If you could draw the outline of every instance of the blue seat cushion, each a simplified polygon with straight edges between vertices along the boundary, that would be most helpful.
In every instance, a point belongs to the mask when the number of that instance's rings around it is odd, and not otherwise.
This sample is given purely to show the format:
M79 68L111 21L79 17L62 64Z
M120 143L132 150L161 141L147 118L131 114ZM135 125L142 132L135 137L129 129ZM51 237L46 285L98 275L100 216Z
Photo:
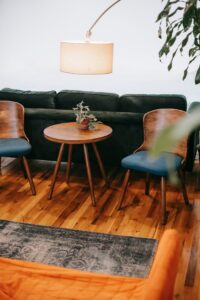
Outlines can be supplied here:
M31 147L30 143L26 140L22 138L9 138L7 139L0 139L0 157L13 157L24 156L30 152L31 151Z
M173 167L175 170L179 170L181 166L181 163L183 158L175 154L170 153L166 153L162 155L155 159L151 159L149 156L149 152L147 151L139 151L122 159L121 163L122 167L129 169L133 169L134 170L152 174L165 177L168 176L170 169L171 164L173 163ZM170 166L168 163L166 159L171 159L171 161Z

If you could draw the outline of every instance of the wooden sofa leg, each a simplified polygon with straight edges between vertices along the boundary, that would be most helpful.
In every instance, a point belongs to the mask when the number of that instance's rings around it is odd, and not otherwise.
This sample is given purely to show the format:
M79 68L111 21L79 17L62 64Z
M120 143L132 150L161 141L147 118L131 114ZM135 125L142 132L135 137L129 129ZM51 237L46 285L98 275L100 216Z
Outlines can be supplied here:
M26 157L23 156L22 159L25 171L26 171L27 177L31 188L32 194L32 195L36 195L36 192L34 184L32 178L29 167L28 162L26 158Z
M165 177L161 177L161 199L162 215L162 225L165 225L167 221L166 206L166 181Z
M120 197L118 209L119 210L121 209L124 198L127 188L130 176L131 171L130 170L129 168L126 172L122 187L122 191Z

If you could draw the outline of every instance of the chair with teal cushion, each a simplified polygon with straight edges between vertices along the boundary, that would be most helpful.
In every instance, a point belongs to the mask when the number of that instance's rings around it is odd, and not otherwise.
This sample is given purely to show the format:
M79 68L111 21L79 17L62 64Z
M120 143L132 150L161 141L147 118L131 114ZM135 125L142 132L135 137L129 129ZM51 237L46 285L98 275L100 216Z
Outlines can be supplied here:
M162 224L166 223L167 216L166 211L166 179L169 175L170 169L167 160L171 162L170 165L171 166L173 162L173 168L177 173L180 179L184 200L186 205L189 205L184 179L182 168L183 167L187 152L187 138L183 139L178 146L174 147L172 151L164 153L155 159L151 159L149 156L149 150L154 139L156 135L160 130L176 121L181 118L185 116L187 113L183 111L175 109L159 109L148 112L144 116L143 122L144 128L144 141L142 145L132 154L122 159L121 164L123 168L127 169L124 180L118 209L121 209L128 184L130 176L131 171L133 170L146 173L147 175L145 194L147 195L149 194L150 174L155 175L161 177L161 190L162 218Z
M16 102L10 101L0 101L0 157L15 157L20 158L21 162L22 162L23 170L28 179L31 189L33 195L37 194L36 193L35 188L31 175L29 167L28 162L25 156L30 153L31 149L32 149L27 137L24 131L24 107L20 104Z

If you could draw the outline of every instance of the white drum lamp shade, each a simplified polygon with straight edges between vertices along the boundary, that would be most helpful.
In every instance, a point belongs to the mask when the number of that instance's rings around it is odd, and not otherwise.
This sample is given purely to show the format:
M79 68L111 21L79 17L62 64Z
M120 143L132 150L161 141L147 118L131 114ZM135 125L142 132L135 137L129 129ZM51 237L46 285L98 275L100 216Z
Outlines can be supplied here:
M60 43L60 70L63 72L78 74L84 74L88 75L97 74L107 74L112 73L113 63L113 43L99 42L93 42L89 41L77 42L66 41Z

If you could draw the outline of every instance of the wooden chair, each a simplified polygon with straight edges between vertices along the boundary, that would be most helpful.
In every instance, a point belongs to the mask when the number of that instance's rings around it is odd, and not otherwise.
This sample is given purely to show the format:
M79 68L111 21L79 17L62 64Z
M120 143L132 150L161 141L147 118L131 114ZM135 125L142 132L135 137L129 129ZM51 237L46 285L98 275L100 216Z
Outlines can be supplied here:
M31 175L29 167L27 160L25 156L27 154L31 151L31 146L27 137L24 131L24 107L20 104L16 102L10 101L0 101L0 157L20 157L22 165L24 170L23 170L28 179L33 196L36 194L35 187Z
M166 161L166 155L169 159L173 159L174 167L177 172L180 179L184 200L186 205L189 205L184 179L182 168L186 157L187 149L187 138L184 138L179 145L174 148L169 154L169 152L165 153L154 160L149 160L148 152L151 147L153 140L160 130L171 124L175 122L179 119L185 116L187 113L183 111L175 109L156 109L145 114L143 119L144 131L144 141L142 145L132 154L122 159L121 166L127 169L124 180L121 193L118 209L121 209L124 198L127 188L130 176L131 170L135 170L147 173L146 182L145 194L148 195L149 193L150 178L149 174L157 175L161 177L161 194L162 216L162 224L166 223L166 179L169 174L169 167Z

